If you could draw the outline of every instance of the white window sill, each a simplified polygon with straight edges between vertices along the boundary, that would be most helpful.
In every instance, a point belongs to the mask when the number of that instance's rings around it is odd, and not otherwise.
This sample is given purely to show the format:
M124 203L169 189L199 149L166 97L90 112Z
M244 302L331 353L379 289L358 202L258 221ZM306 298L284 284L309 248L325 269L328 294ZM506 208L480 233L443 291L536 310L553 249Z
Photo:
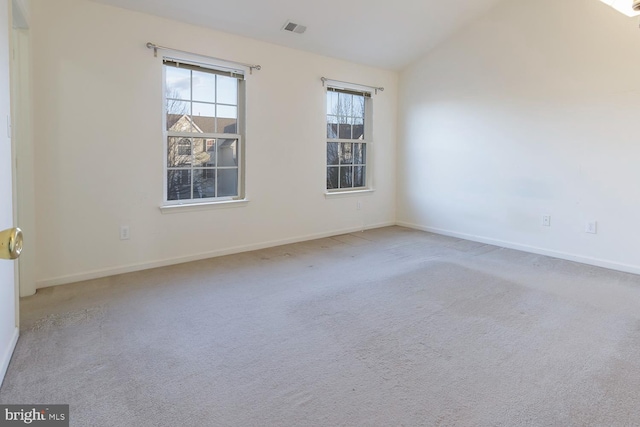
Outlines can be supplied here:
M242 199L240 200L232 200L215 202L195 203L190 203L171 205L164 205L159 207L163 215L164 214L171 214L181 212L200 211L205 210L227 208L231 208L245 206L249 203L249 199Z
M325 192L325 198L337 198L353 196L365 195L373 193L375 191L372 189L362 189L360 190L339 191L329 192Z

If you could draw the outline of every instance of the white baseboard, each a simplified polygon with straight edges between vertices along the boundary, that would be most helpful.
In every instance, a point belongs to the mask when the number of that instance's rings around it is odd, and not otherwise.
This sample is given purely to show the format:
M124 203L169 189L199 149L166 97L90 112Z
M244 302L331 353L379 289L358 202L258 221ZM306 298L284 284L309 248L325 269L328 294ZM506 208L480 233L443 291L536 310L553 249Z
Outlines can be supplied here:
M602 259L543 248L481 236L464 233L400 221L395 224L400 226L447 236L489 244L501 247L523 251L562 259L609 269L640 275L640 266L621 263L609 260Z
M9 365L11 359L17 343L19 335L19 329L16 327L9 345L9 347L2 356L2 359L0 359L0 387L2 384Z
M366 230L396 225L395 221L391 221L381 223L326 232L312 234L290 238L228 248L197 254L187 256L142 263L125 265L58 277L39 281L35 284L38 289L48 287L101 278L121 274L195 261L273 247L334 236Z

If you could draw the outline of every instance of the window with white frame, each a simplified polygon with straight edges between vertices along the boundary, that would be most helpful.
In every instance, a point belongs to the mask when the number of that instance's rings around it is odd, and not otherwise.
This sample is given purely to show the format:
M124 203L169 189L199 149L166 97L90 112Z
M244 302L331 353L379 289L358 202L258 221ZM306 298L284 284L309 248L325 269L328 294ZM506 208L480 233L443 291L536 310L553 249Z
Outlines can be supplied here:
M367 188L367 157L368 145L371 140L371 93L361 92L338 88L327 87L327 166L326 187L328 191L343 191L357 189Z
M232 72L171 60L164 58L165 172L164 198L165 205L241 199L243 140L242 142L244 83L243 74L236 71Z

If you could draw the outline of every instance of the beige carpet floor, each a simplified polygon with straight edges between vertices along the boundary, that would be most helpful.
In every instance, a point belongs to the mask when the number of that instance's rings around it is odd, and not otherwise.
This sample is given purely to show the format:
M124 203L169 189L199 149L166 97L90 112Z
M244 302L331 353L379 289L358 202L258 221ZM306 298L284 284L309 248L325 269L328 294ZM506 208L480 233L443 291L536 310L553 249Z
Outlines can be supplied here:
M640 277L555 259L396 227L392 227L46 289L22 301L22 334L0 393L0 403L70 403L73 426L640 426Z

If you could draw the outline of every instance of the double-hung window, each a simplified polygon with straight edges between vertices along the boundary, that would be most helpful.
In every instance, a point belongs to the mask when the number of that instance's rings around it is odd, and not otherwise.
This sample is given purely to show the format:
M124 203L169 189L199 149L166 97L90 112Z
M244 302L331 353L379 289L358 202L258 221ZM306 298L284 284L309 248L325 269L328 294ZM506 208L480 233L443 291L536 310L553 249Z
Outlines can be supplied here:
M243 109L244 87L243 74L237 71L232 72L164 58L165 160L165 174L164 197L165 205L222 201L242 198L242 161L243 150L242 131L244 124Z
M328 87L327 92L327 165L326 188L330 192L368 188L368 173L367 158L368 146L371 141L371 93Z

